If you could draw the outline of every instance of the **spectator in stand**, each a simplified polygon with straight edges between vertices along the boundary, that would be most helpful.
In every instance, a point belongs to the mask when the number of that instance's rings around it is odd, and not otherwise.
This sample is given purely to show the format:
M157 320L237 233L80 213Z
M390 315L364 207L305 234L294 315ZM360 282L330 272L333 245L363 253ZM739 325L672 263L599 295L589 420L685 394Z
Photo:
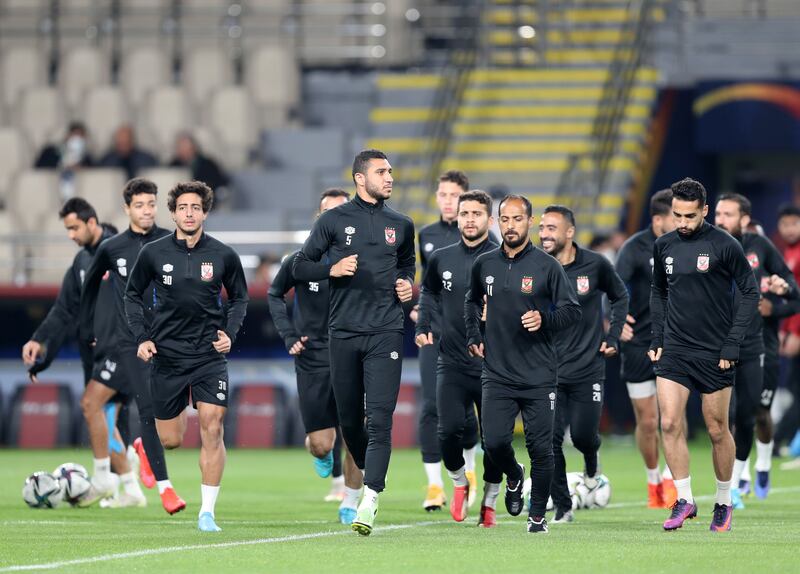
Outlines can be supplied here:
M63 202L75 195L74 177L77 171L86 167L91 167L93 163L88 151L88 135L85 125L80 122L71 122L62 144L48 144L40 152L33 167L44 169L60 169L60 193Z
M220 167L216 161L202 153L196 141L192 135L186 132L182 132L177 136L175 146L175 156L169 165L173 167L184 167L191 170L192 179L203 182L213 190L215 198L214 205L226 200L228 186L230 182L227 173Z
M129 180L135 178L140 170L157 166L158 162L155 156L149 152L137 147L133 127L127 123L118 128L114 133L112 147L99 162L100 167L115 167L124 169Z

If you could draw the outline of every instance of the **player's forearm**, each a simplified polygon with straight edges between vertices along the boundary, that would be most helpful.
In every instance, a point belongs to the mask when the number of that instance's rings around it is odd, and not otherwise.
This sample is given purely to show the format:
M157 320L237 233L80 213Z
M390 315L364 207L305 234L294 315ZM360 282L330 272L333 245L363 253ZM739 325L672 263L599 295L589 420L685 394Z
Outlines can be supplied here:
M468 345L479 345L483 340L480 327L482 326L480 320L482 313L481 301L475 301L468 297L465 301L464 311L465 315L465 325Z
M289 318L287 308L286 302L283 296L268 294L268 307L274 324L279 334L284 341L288 349L299 339Z
M309 258L301 251L296 257L292 265L292 273L296 280L303 281L317 281L329 278L331 265L325 263L321 263L319 259L314 260ZM322 268L326 268L325 272L320 276Z
M234 343L243 323L246 313L248 301L246 296L242 298L233 299L229 301L229 306L225 331L232 343Z
M629 306L629 300L626 293L624 297L620 297L612 302L611 303L611 318L607 341L612 342L618 342L625 324Z
M666 313L667 298L660 293L660 291L653 289L651 292L650 302L651 316L651 331L652 337L651 348L655 349L663 346L663 335L664 321Z
M580 305L570 302L558 307L553 311L542 314L542 330L553 331L560 331L580 321L582 313Z
M418 311L418 317L416 325L416 334L428 334L431 330L431 308L436 298L434 294L428 291L423 287L420 292Z

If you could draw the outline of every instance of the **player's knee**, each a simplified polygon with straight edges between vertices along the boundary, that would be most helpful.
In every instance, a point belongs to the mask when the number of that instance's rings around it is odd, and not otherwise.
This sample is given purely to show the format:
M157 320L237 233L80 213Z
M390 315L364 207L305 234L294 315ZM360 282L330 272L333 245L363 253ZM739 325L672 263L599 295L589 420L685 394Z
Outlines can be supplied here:
M661 430L663 434L671 436L677 435L681 433L683 429L683 423L681 417L674 417L662 415L661 422Z
M592 434L579 434L574 436L573 437L573 443L576 449L583 453L593 451L599 449L599 436Z
M84 394L80 400L80 404L82 411L84 415L88 415L93 414L100 410L102 406L99 402L95 400L89 394Z
M649 414L640 418L637 424L637 428L641 434L648 436L652 436L656 434L658 430L658 417L654 414Z
M182 442L181 437L177 435L162 434L159 435L160 441L164 449L170 450L175 449L180 447Z
M755 421L756 425L760 428L768 428L769 424L771 420L770 413L765 409L759 408L757 412L755 417Z
M709 436L712 443L718 443L724 440L726 437L730 436L730 431L723 421L719 420L715 420L711 421L706 421L706 424Z
M544 442L528 445L527 449L534 466L547 465L553 465L553 449L549 443Z
M323 437L309 436L308 439L308 447L311 454L317 458L321 458L327 455L332 450L332 445L329 440L324 440Z
M504 437L500 436L484 436L484 446L485 450L491 454L494 453L501 453L510 446L510 441Z

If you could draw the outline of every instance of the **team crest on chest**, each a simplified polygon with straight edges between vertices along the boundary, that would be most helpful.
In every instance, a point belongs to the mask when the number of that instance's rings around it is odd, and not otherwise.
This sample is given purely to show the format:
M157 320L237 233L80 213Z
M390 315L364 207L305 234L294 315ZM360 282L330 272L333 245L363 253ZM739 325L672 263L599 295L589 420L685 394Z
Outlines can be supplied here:
M396 242L396 233L395 228L391 227L385 227L385 240L388 245L394 245Z
M533 277L527 275L522 277L521 284L521 292L528 294L532 293L533 287Z
M201 265L201 279L204 281L212 281L214 273L213 267L213 263L209 262L203 262Z
M578 276L576 280L576 287L578 294L582 295L588 293L590 288L589 277L587 276Z
M752 252L747 254L747 259L750 265L752 270L758 269L760 266L760 261L757 254L754 252Z
M699 272L707 272L709 268L710 259L708 254L699 254L697 258L697 263L696 267Z

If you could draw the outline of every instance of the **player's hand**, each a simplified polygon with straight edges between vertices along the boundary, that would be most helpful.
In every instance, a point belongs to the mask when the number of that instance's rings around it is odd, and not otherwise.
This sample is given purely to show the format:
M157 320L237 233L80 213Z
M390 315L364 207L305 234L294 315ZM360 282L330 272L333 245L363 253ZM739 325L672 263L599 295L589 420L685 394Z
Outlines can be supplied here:
M758 308L760 313L762 317L768 317L772 316L773 310L773 304L770 300L765 298L761 298L759 302L759 306Z
M484 358L484 345L485 344L481 343L478 345L473 344L469 345L468 349L470 356Z
M735 362L733 361L728 360L724 359L720 359L719 363L718 365L721 370L728 370L732 368L735 364Z
M648 356L652 362L656 362L660 360L661 357L663 352L663 348L659 347L658 348L654 350L652 349L648 350Z
M151 341L145 341L139 345L137 352L137 357L141 359L142 361L147 362L157 353L156 345Z
M307 342L308 338L307 336L301 336L300 340L294 343L294 344L289 350L289 355L299 355L305 348L304 343Z
M617 350L615 347L607 345L605 341L601 345L600 350L599 348L600 353L607 357L612 357L617 354Z
M401 302L406 302L411 300L413 293L413 285L409 280L405 279L397 279L395 283L396 294Z
M343 258L331 267L329 274L332 277L342 277L353 276L357 270L357 261L358 255L354 254Z
M37 358L42 352L42 345L36 341L30 340L26 342L22 349L22 357L23 361L26 366L31 366L35 363Z
M29 373L29 378L32 384L36 384L40 381L39 380L37 375L33 373Z
M539 330L541 326L542 322L541 315L539 311L527 311L521 318L522 324L524 328L530 332L535 332Z
M781 296L785 295L789 290L789 285L787 281L781 277L775 274L773 274L768 280L769 291L774 294Z
M632 340L634 336L634 331L632 325L636 323L635 319L629 314L626 317L626 322L623 327L620 337L620 342L628 342Z
M415 336L415 341L418 347L422 347L428 345L433 345L433 337L432 332L428 332L427 334L421 333Z
M487 319L488 300L487 295L484 295L483 300L483 306L481 318L481 321L485 323Z
M218 339L211 344L217 352L222 353L228 353L231 349L232 344L230 339L226 333L221 330L217 330Z
M419 314L419 306L418 304L413 306L409 314L409 317L412 322L416 324L418 322Z

